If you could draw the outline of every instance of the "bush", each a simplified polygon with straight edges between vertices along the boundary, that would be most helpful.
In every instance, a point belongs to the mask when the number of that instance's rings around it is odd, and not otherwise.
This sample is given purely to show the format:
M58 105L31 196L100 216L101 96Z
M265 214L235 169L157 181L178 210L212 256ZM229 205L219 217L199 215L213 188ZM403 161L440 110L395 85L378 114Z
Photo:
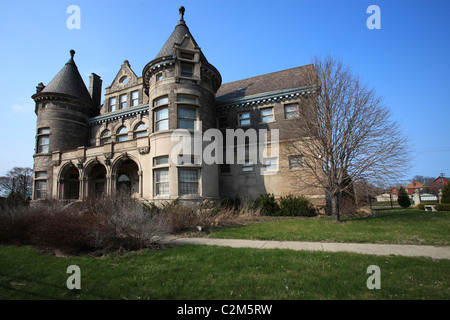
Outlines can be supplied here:
M406 208L410 207L411 205L411 201L409 196L405 189L402 187L401 186L398 192L398 202L401 207Z
M436 209L439 211L450 211L450 204L448 203L437 203L436 205Z
M435 205L439 203L436 202L423 202L419 203L416 207L421 210L424 210L424 206L427 205Z
M278 215L279 213L280 208L276 200L275 199L275 195L266 193L267 194L260 194L258 198L255 201L255 205L259 207L260 208L263 215L271 216Z
M290 195L288 195L280 198L280 209L278 215L285 216L306 216L310 217L315 215L315 211L314 207L307 198Z

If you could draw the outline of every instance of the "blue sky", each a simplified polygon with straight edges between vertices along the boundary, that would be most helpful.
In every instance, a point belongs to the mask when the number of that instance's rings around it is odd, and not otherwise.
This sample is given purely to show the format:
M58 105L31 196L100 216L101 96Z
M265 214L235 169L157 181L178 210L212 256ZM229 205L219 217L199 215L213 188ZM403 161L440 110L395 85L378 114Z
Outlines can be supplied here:
M124 60L128 60L136 74L140 76L145 65L155 57L173 30L179 18L178 9L181 4L186 8L185 19L191 32L209 61L220 71L224 83L308 64L314 55L334 55L348 65L382 96L392 111L392 117L400 123L403 133L409 137L414 156L413 165L405 178L410 180L414 175L437 176L442 172L450 177L450 104L448 96L450 85L450 1L358 0L166 0L70 0L10 1L0 0L0 63L1 67L0 90L2 98L1 115L4 120L0 129L0 176L15 166L32 166L33 162L36 117L32 97L39 81L47 85L69 59L69 49L76 50L75 60L87 86L92 71L102 77L103 89L110 85ZM366 11L369 5L377 5L381 10L381 29L369 30L365 24L370 15ZM77 5L81 12L81 29L67 29L66 21L70 16L66 9L71 5Z

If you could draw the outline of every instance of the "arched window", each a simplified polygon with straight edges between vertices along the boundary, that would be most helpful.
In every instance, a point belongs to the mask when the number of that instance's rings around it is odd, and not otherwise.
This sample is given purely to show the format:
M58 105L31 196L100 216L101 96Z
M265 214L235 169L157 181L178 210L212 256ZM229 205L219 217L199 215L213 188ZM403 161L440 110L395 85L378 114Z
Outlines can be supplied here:
M117 135L117 142L121 142L129 140L128 139L128 129L125 127L123 126L118 130Z
M100 137L100 145L104 145L106 143L111 142L111 132L108 130L104 130L106 131L103 131Z
M142 137L147 135L147 125L146 127L145 123L141 122L135 127L134 132L134 138Z

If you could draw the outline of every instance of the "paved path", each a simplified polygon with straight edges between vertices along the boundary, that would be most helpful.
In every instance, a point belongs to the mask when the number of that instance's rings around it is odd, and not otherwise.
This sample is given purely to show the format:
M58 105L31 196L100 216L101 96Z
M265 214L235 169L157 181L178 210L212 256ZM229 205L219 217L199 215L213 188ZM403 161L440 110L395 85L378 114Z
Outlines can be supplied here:
M342 243L314 242L286 241L245 240L233 239L197 238L188 238L170 237L163 240L167 244L179 245L190 244L196 244L211 245L248 248L269 249L281 249L302 250L313 251L336 252L350 252L363 254L384 255L394 255L416 257L429 257L435 259L450 259L450 246L412 245L378 244Z

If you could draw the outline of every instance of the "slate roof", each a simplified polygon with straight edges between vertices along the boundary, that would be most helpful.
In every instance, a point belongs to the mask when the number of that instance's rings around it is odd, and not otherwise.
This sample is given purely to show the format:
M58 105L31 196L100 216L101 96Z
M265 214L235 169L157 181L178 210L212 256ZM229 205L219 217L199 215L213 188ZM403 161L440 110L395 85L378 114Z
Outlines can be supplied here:
M198 45L189 30L184 20L180 20L175 28L175 29L158 54L155 59L160 58L166 56L174 56L174 44L176 43L180 44L186 35L190 37L193 41L194 45L198 47ZM207 61L207 60L203 53L200 50L201 58L200 56L201 61Z
M73 58L74 51L71 51L71 57L65 65L60 71L41 92L44 93L57 93L70 95L87 101L92 101L91 97L89 93L74 61Z
M219 102L234 99L243 98L264 93L272 92L291 89L300 88L309 84L304 80L304 75L309 72L315 72L313 64L303 66L294 68L272 73L262 75L232 82L223 84L219 89L216 95L216 101Z

